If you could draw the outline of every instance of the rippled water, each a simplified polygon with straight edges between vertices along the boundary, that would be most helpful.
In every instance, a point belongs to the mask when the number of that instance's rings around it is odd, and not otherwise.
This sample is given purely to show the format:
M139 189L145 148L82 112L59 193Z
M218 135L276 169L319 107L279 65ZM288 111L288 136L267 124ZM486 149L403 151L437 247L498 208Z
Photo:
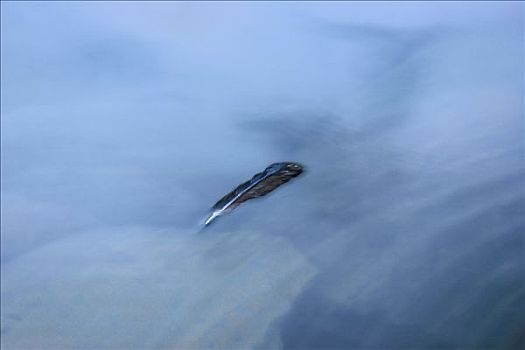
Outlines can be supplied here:
M515 3L220 3L2 2L2 227L1 326L3 349L47 348L308 349L467 349L517 349L525 346L525 283L524 279L525 183L523 108L523 4ZM200 234L198 224L213 203L231 189L275 161L296 161L306 165L307 173L263 199L250 201Z

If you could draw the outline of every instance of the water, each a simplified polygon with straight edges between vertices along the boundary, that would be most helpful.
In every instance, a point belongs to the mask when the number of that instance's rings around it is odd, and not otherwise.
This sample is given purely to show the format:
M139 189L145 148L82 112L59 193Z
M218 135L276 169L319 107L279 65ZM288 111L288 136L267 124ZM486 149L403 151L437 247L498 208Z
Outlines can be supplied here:
M33 348L161 348L408 349L523 348L525 339L525 286L524 281L525 183L523 111L523 5L519 3L118 3L2 2L2 238L1 317L2 347L8 349ZM263 199L247 202L200 234L198 223L220 197L271 163L291 160L306 165L306 173Z

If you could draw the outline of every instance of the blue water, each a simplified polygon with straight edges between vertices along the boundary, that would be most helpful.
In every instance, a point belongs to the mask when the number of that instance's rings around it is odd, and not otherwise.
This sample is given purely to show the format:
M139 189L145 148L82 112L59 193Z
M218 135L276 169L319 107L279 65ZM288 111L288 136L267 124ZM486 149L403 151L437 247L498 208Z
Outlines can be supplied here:
M525 204L523 3L514 2L355 3L11 2L2 2L2 75L1 342L4 349L211 349L516 349L525 347ZM220 197L271 163L291 160L305 165L306 173L266 197L247 202L202 232L198 224Z

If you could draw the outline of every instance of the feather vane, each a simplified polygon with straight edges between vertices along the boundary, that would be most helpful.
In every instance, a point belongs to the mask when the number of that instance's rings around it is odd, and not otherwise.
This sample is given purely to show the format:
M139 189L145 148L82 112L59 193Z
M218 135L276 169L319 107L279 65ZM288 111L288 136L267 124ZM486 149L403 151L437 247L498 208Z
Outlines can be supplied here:
M258 173L249 180L241 184L232 191L220 199L212 208L212 212L205 221L203 225L207 226L218 217L230 212L242 203L251 199L258 198L264 196L295 177L299 175L303 172L303 167L301 164L289 162L273 163L262 172Z

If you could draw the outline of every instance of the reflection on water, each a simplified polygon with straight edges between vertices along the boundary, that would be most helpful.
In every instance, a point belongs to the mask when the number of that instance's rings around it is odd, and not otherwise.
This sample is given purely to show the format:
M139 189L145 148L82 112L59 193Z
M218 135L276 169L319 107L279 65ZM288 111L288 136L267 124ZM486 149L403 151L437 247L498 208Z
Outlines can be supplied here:
M418 349L437 348L520 348L524 346L525 296L523 253L525 224L525 176L523 134L523 14L522 3L433 4L370 3L292 4L262 3L101 3L2 3L2 346L6 348L295 348ZM248 202L201 233L197 224L217 198L270 163L290 160L307 165L306 174L264 198Z

